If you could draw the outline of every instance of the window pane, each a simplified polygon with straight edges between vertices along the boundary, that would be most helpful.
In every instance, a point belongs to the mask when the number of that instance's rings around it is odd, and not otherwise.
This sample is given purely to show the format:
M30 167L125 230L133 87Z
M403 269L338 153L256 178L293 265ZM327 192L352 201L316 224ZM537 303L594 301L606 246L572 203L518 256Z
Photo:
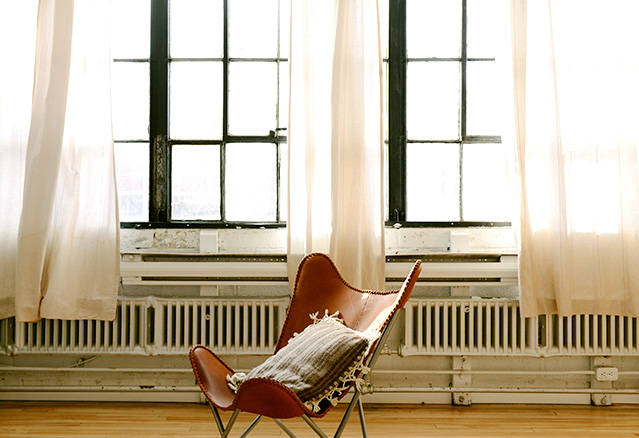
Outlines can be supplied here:
M220 220L220 147L216 145L175 145L172 149L171 217L175 220Z
M455 140L459 138L459 62L414 62L407 65L407 134L409 139L430 140Z
M119 214L121 222L144 222L148 221L149 204L149 143L114 143L116 167L116 178L118 191L119 205Z
M380 30L381 42L382 58L387 59L389 50L389 1L383 1L379 3Z
M406 12L407 54L409 58L437 57L442 58L456 58L460 56L462 15L461 10L461 0L406 0Z
M130 58L139 59L145 59L149 58L150 50L150 0L112 0L111 43L111 54L114 59Z
M288 199L288 149L287 144L279 144L280 154L280 177L279 200L280 216L280 220L286 221L288 214L288 207L287 203Z
M499 87L498 74L495 61L473 61L467 63L467 129L466 133L469 135L501 135L501 114L502 109L499 104L502 101Z
M145 140L149 138L149 66L147 62L113 62L112 67L112 103L113 135L116 140Z
M275 129L276 125L277 91L277 64L273 62L236 62L230 64L229 73L229 133L237 135L268 135L269 131Z
M278 128L287 128L288 124L289 92L289 67L288 62L281 62L279 66L279 101L277 109L278 119ZM285 136L288 131L280 131L279 134Z
M387 142L384 146L384 194L385 204L384 217L386 221L391 219L390 213L389 196L390 175L389 172L389 145Z
M470 58L486 58L495 57L497 49L499 24L498 17L500 17L498 9L501 0L467 0L467 53Z
M220 139L222 135L222 105L223 101L222 68L222 62L172 62L171 67L170 102L170 134L172 139Z
M170 53L172 58L221 58L223 54L223 0L172 0L170 4Z
M225 183L226 217L228 221L274 221L276 217L276 145L272 144L247 143L241 144L227 144L226 153Z
M511 221L512 208L507 173L505 154L501 144L465 144L464 148L463 163L463 192L464 220L471 221Z
M279 30L280 34L280 41L279 45L280 57L284 58L288 58L289 54L290 44L290 0L279 0L280 10L280 26Z
M459 221L459 148L457 144L407 144L407 196L406 219L410 221Z
M388 62L382 62L382 70L383 78L382 76L383 94L383 133L383 137L386 142L389 138L389 73Z
M276 58L278 51L278 18L279 14L278 7L278 0L230 0L229 29L229 52L231 57L238 58Z

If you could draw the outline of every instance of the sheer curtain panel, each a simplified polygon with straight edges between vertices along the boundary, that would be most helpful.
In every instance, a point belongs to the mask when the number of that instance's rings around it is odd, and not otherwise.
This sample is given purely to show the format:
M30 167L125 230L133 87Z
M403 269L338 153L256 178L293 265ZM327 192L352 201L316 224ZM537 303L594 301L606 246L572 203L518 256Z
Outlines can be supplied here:
M15 114L9 130L2 125L2 149L12 161L3 164L15 169L10 180L5 173L1 174L3 208L12 210L11 217L1 218L14 227L2 228L2 240L17 249L2 255L2 316L16 315L18 321L35 321L42 318L79 319L114 319L119 277L119 234L111 121L110 84L109 1L40 0L37 9L37 26L31 26L36 17L31 12L20 15L27 29L33 28L35 45L24 46L25 54L9 65L18 71L31 72L29 90L5 94L4 72L0 114ZM23 2L2 2L3 16L18 19L11 11ZM14 37L0 41L3 54L19 41ZM18 83L26 88L26 78ZM24 142L28 125L28 141ZM10 306L15 296L15 307Z
M639 174L637 122L639 118L639 58L633 55L639 42L639 29L634 22L639 14L639 3L632 0L588 1L566 0L511 0L510 4L516 158L520 189L520 283L523 314L529 316L548 313L561 315L598 314L639 316Z
M379 8L376 0L296 0L291 2L290 101L289 132L289 168L288 243L289 273L293 276L298 263L305 254L316 251L329 253L348 282L362 288L381 289L384 284L384 252L382 82L382 66L380 37Z
M23 1L21 7L16 7L14 0L0 0L0 60L0 109L0 319L15 315L15 278L17 254L17 237L19 226L24 176L24 163L29 130L33 81L33 63L35 48L37 1Z

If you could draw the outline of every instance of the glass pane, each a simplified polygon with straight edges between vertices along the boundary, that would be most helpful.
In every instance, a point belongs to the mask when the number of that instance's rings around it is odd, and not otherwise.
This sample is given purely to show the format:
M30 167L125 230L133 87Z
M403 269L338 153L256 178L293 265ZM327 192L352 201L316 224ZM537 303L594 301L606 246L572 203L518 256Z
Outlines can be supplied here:
M226 218L230 221L275 221L277 200L276 191L276 145L272 144L247 143L239 144L227 144L226 152L225 191L226 209Z
M459 148L457 144L407 144L407 195L406 220L411 221L459 221Z
M220 147L216 145L174 145L172 149L171 192L171 218L175 220L220 220Z
M277 64L273 62L234 62L229 66L229 133L237 135L268 135L269 131L276 128L277 91Z
M390 178L389 171L390 164L389 163L389 146L387 142L384 146L384 188L385 212L384 217L386 221L390 220L389 189L389 182Z
M222 135L222 115L223 101L222 62L172 62L171 67L170 104L170 134L172 139L220 139Z
M232 58L275 58L278 53L278 25L279 21L278 0L230 0L229 29L229 52Z
M287 129L289 113L288 115L289 101L289 67L288 62L281 62L279 66L279 102L277 112L278 110L278 127ZM280 131L279 135L285 136L288 131Z
M383 1L379 3L380 30L382 58L387 60L389 49L389 1Z
M280 44L279 42L280 57L284 58L288 58L289 54L290 44L290 0L279 0L280 10L280 26L279 30L280 34Z
M384 134L383 137L385 141L388 141L389 135L389 75L388 62L384 61L382 63L383 79L382 77L383 83L383 130Z
M287 144L279 144L280 154L280 179L279 198L280 216L280 220L287 221L288 211L288 207L287 203L288 197L288 149Z
M467 51L468 57L475 58L488 58L496 56L497 46L499 40L498 31L500 28L498 20L502 11L497 10L501 3L506 4L501 0L467 0Z
M499 104L502 100L502 94L495 61L472 61L467 64L467 135L500 135L501 131L502 109Z
M121 222L148 222L149 202L149 143L114 143L116 170L116 175L119 203L119 213Z
M149 64L145 62L113 62L112 67L112 115L114 140L144 140L149 138Z
M224 13L222 0L172 0L170 4L170 53L172 58L221 58L223 54L223 19Z
M130 58L139 59L147 59L150 55L150 0L112 0L111 41L111 54L114 59Z
M456 58L460 56L462 15L461 0L406 0L406 7L407 54L409 58L437 57L442 58Z
M464 146L463 163L463 203L464 221L511 221L512 208L505 155L502 144L468 144Z
M459 138L459 74L459 62L413 62L408 64L407 71L407 134L409 139L430 140L455 140Z

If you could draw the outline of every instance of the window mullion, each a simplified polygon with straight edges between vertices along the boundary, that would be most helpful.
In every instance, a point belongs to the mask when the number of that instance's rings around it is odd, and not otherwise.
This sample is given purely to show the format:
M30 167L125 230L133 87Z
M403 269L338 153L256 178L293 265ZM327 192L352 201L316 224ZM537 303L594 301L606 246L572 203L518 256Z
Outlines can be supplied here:
M230 60L229 53L229 6L230 0L224 0L223 27L224 36L223 39L223 101L222 124L222 142L220 146L220 217L222 222L226 222L226 210L225 206L226 202L225 193L226 181L226 146L229 139L228 127L229 93L229 64Z
M405 220L406 214L406 62L406 0L390 0L389 9L389 86L388 94L389 104L389 200L389 221L394 222L400 222Z
M151 145L150 154L150 186L149 221L165 223L169 220L169 187L170 149L168 143L168 23L168 0L153 0L151 4L151 39L150 62L150 109L149 132Z
M463 199L463 161L464 143L467 137L467 132L466 127L467 123L467 64L468 60L467 47L467 0L462 0L462 15L461 38L461 79L460 124L460 135L461 141L459 145L459 220L464 222Z

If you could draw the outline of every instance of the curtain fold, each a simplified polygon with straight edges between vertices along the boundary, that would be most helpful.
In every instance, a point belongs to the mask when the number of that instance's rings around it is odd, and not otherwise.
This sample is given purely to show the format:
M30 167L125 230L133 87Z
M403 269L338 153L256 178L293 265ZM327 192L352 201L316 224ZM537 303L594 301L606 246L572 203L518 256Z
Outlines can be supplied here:
M33 82L33 61L35 54L35 46L37 7L37 1L24 1L21 8L15 8L13 0L0 0L0 58L7 61L0 62L0 319L13 316L15 312L15 278L17 255L17 236L19 227L22 198L26 149L29 131Z
M36 321L43 318L78 319L114 319L119 277L119 229L111 121L110 88L110 0L79 1L61 0L39 0L34 58L29 61L32 72L32 103L24 164L15 161L12 166L22 165L22 200L11 204L11 208L19 213L19 229L12 235L3 230L3 239L16 242L15 275L15 290L2 295L15 296L15 309L3 301L2 315L7 316L15 313L18 321ZM3 148L16 150L24 147L19 138L13 137L3 139ZM3 110L22 104L22 95L13 100L0 102ZM11 268L2 272L3 282L12 276Z
M382 289L384 285L383 135L382 112L382 65L380 36L379 9L377 0L291 1L291 23L289 144L288 251L289 275L293 279L298 263L304 255L316 251L328 253L336 263L346 280L357 287L369 289Z
M639 5L630 0L598 1L537 1L511 0L510 5L514 116L516 159L520 190L520 286L522 313L527 316L549 313L565 316L579 314L601 314L639 316L639 233L639 173L637 121L639 117L637 102L639 98L639 60L629 54L634 52L639 41L639 32L632 21L639 11Z

